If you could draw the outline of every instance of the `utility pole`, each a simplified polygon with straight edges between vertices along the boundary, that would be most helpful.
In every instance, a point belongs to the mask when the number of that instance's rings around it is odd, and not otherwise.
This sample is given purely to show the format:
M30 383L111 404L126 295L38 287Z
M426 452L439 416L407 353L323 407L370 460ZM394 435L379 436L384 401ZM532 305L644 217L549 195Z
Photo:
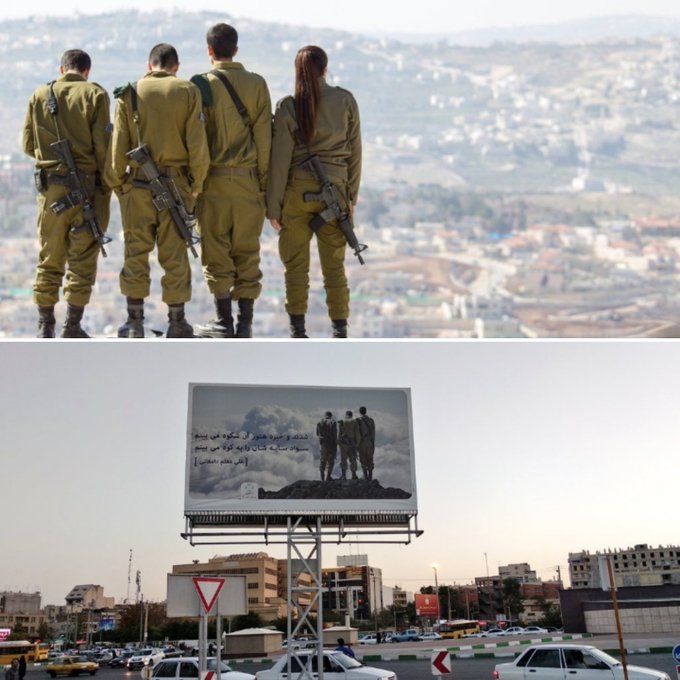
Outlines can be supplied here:
M127 579L127 593L125 603L129 603L130 599L131 576L132 560L132 549L130 549L129 552L128 574Z

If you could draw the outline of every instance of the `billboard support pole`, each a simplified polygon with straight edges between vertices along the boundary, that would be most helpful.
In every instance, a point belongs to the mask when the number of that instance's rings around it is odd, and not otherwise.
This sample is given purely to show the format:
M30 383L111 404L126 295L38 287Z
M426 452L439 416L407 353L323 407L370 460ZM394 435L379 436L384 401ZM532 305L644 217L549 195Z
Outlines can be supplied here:
M311 518L287 517L287 602L288 608L287 631L287 661L289 678L291 671L291 660L295 657L302 670L298 680L323 680L323 630L322 573L321 548L323 535L321 517ZM300 656L294 642L302 632L308 637L307 647L315 646L316 654ZM303 574L307 576L310 584L302 583L300 578ZM316 621L310 615L316 611ZM297 613L297 621L292 618ZM301 601L304 595L306 601Z

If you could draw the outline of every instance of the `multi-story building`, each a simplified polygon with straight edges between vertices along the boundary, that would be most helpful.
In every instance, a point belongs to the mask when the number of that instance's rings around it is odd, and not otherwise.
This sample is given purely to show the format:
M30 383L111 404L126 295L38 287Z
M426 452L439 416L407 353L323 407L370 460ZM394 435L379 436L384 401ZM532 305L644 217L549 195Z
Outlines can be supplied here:
M103 586L91 584L75 585L65 598L68 609L71 613L78 613L87 610L95 610L110 609L114 607L115 602L113 597L105 597Z
M45 616L41 611L41 592L27 593L23 592L1 591L0 596L0 628L10 629L14 632L25 634L29 637L38 636L40 627L45 622Z
M4 614L21 613L38 613L41 609L41 596L40 592L28 593L22 592L2 591L0 594L0 613Z
M405 610L407 606L408 602L414 602L414 593L405 591L400 586L395 586L392 592L392 596L394 608L398 610Z
M355 556L340 556L337 560L338 567L322 569L323 589L322 600L324 609L332 611L348 613L351 618L362 619L369 619L377 612L382 611L385 607L383 596L382 577L381 569L369 566L367 554Z
M233 575L246 575L248 607L250 612L260 615L263 620L270 621L287 616L287 561L274 558L263 552L215 556L204 563L196 562L189 564L173 565L172 574L224 576ZM311 587L311 577L304 572L295 575L297 585L304 588ZM297 596L298 608L309 606L312 597L303 592Z
M503 580L510 578L514 579L521 584L532 583L540 583L535 571L530 569L530 565L527 563L518 563L504 566L499 566L499 577Z
M594 552L584 551L569 554L569 569L572 588L601 588L602 583L598 558L602 556L610 557L616 585L620 587L671 585L680 585L680 546L666 546L650 547L646 544L638 544L631 548L599 551Z

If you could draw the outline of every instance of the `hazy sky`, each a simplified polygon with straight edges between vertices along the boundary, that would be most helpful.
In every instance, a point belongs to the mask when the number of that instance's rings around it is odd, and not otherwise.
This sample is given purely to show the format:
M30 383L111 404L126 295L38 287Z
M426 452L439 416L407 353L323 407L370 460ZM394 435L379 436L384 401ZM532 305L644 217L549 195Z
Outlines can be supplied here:
M226 12L232 17L246 17L269 21L316 26L328 26L351 31L439 33L454 32L471 28L494 26L511 26L550 22L583 17L631 13L676 17L680 17L680 3L674 0L573 0L568 3L553 3L536 0L516 0L512 2L497 0L479 0L473 3L455 3L450 0L423 0L415 4L405 3L367 2L363 0L346 0L341 5L300 0L233 0L229 2L214 0L199 0L189 3L177 2L173 6L179 9L206 9ZM145 9L172 8L174 3L163 0L147 0L141 4L133 0L62 0L58 3L48 0L25 0L19 3L3 3L0 9L0 18L21 17L31 14L66 14L78 11L85 13L96 13L123 8L141 7Z
M487 572L496 574L499 564L528 561L543 579L553 576L559 564L566 578L569 551L677 543L677 485L680 397L680 354L676 343L604 342L261 342L94 341L85 343L0 342L0 454L2 461L3 554L0 589L42 590L44 603L62 604L72 585L98 583L118 601L126 596L129 549L133 549L132 596L136 569L142 572L142 591L147 599L164 600L166 575L174 563L260 549L285 558L285 546L217 546L193 548L182 539L188 384L194 382L411 388L421 536L409 545L324 545L324 566L334 566L336 554L369 553L371 565L383 568L385 582L411 590L433 583L432 563L439 563L439 583L465 583Z

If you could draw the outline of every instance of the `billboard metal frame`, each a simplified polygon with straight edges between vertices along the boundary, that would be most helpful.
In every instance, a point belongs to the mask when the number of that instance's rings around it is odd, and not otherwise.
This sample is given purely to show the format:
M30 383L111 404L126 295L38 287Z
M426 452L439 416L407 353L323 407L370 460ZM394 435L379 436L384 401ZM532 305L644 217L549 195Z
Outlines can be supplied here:
M185 531L180 535L192 545L263 544L287 544L290 539L290 527L292 522L297 528L303 527L311 535L318 535L320 542L337 544L348 543L367 543L408 544L424 532L418 528L417 515L385 518L384 523L375 523L367 526L356 524L357 517L333 517L330 524L324 527L324 515L309 515L277 516L273 522L266 516L260 517L258 523L252 521L245 523L238 521L239 517L232 517L233 524L227 523L228 517L220 517L216 522L208 517L199 518L192 516L185 516ZM286 526L281 526L284 519Z

